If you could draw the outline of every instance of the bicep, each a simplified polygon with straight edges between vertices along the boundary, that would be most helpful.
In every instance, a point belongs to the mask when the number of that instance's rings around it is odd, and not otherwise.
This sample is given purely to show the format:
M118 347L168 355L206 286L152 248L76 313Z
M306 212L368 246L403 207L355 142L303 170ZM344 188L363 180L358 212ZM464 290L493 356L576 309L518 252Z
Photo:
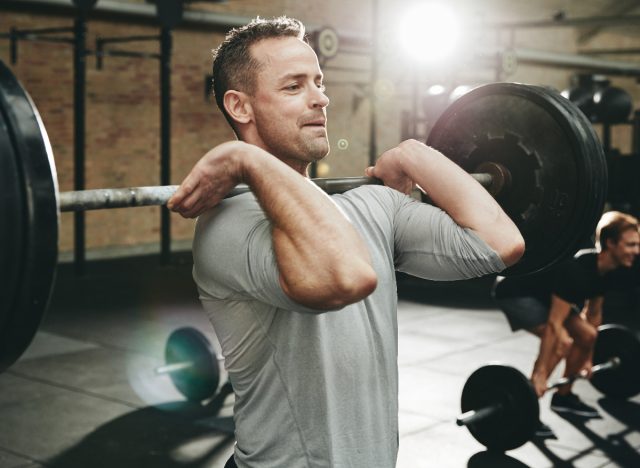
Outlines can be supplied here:
M602 310L603 306L604 298L603 296L598 296L589 299L587 303L586 312L587 319L592 323L599 323L602 315Z

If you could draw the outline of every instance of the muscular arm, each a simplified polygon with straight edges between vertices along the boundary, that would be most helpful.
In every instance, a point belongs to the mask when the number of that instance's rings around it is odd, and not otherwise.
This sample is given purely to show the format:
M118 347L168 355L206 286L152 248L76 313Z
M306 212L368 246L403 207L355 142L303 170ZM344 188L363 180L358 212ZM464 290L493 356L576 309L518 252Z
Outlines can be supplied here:
M571 309L571 304L562 299L556 295L552 295L549 317L541 338L540 348L538 356L536 360L532 374L532 380L538 396L542 395L546 389L546 383L549 376L553 371L559 362L567 353L572 343L572 340L564 326L564 322L569 316Z
M603 296L597 296L597 297L589 299L585 308L586 310L586 320L597 329L601 325L602 321L602 311L604 299Z
M602 324L602 311L604 300L604 296L597 296L588 300L585 306L585 320L592 325L595 330L595 336L597 340L598 327ZM593 355L595 343L595 340L593 344L589 349L584 366L584 370L587 376L591 377L591 369L593 365Z
M507 267L518 261L524 252L524 241L516 226L487 191L466 172L439 152L415 140L407 140L396 147L384 153L374 167L366 169L367 175L380 178L389 186L408 194L415 184L425 190L436 205L449 214L458 225L474 230L502 259Z
M273 242L282 288L289 297L302 305L316 309L335 309L363 299L375 289L377 280L368 251L362 239L345 216L328 196L307 179L261 148L237 141L222 144L209 152L197 164L168 203L168 207L186 217L193 217L214 206L238 183L248 184L272 224Z

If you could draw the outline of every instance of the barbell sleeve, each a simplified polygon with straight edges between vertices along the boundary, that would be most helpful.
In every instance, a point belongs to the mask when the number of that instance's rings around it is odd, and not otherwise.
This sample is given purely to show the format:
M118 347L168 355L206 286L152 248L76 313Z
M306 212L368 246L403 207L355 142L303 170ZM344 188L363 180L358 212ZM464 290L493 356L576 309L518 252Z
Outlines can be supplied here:
M613 357L608 360L602 363L592 366L591 371L592 375L619 367L621 363L621 359L618 357ZM572 383L576 380L581 379L586 379L587 377L583 374L578 374L561 378L557 381L547 386L547 390L551 390Z
M187 361L183 362L180 362L168 364L155 368L155 372L157 375L168 374L180 371L194 367L194 362Z
M155 186L120 188L112 188L59 192L59 207L61 212L79 211L118 208L165 205L177 189L177 184L167 186ZM316 178L311 180L324 191L330 194L343 193L349 190L365 185L382 185L382 180L369 177L346 177L344 178ZM470 174L476 180L485 187L491 186L493 177L488 173ZM240 184L227 194L225 198L233 197L251 191L246 184Z
M466 426L473 423L494 415L502 410L503 406L500 403L480 408L476 410L471 410L461 414L456 419L456 424L459 426Z

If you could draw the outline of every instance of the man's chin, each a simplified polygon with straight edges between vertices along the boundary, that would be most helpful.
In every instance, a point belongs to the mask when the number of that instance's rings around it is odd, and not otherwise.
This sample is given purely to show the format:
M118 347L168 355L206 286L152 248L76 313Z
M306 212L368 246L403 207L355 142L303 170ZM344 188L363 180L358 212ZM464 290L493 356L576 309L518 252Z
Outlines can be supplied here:
M308 153L313 162L320 161L328 155L330 151L330 147L327 141L323 144L315 145L310 145Z

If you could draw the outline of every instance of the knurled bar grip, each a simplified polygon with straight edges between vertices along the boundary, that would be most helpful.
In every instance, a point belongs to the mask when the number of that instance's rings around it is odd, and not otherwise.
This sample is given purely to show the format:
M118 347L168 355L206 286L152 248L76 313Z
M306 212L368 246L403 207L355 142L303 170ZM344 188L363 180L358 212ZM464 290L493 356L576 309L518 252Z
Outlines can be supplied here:
M116 208L148 206L164 205L178 188L177 184L168 186L158 186L98 189L90 190L59 192L59 206L61 212L94 210ZM378 179L367 177L348 177L344 178L317 178L311 180L324 191L330 194L342 193L361 186L375 184L379 185L383 183ZM470 175L482 185L486 187L491 185L492 179L491 174L483 173ZM227 194L225 198L229 198L250 191L249 187L244 184L240 184Z

